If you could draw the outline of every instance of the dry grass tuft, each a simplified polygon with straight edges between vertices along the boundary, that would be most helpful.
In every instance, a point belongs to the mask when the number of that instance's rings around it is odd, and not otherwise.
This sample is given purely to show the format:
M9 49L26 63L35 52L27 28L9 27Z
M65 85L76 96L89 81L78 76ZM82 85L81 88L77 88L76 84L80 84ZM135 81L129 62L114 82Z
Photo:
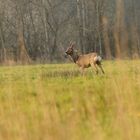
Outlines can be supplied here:
M72 77L76 77L80 76L80 72L77 70L68 70L58 71L59 70L51 72L42 73L41 77L43 78L47 77L45 78L55 78L60 77L65 78Z

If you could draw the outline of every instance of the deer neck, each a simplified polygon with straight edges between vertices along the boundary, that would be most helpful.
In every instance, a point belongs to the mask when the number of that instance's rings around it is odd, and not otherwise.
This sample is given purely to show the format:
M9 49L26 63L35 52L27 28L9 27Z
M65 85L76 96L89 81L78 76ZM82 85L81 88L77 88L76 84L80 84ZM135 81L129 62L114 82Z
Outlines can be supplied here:
M73 60L75 64L76 62L79 58L79 54L78 56L77 52L74 52L71 56L71 57Z

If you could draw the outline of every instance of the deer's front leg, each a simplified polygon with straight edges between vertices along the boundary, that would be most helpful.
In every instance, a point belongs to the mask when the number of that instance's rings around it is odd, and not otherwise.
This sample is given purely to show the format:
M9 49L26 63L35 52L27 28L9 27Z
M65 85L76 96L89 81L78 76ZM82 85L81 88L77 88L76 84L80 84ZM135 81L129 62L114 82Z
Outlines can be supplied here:
M91 63L91 67L94 69L95 67L95 71L97 75L98 73L98 69L95 63Z
M101 70L104 75L105 73L103 69L101 64L99 65L98 65Z
M84 68L82 67L80 67L80 72L83 76L84 74Z

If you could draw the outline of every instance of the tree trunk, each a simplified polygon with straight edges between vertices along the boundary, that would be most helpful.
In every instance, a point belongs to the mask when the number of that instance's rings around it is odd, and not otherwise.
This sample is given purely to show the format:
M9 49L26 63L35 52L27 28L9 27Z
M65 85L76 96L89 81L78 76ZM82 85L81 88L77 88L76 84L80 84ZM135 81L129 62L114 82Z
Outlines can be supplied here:
M109 40L108 33L108 20L105 16L103 17L102 18L102 24L104 25L103 34L104 45L105 51L106 59L111 59L111 53Z
M101 35L100 22L100 16L101 16L99 12L100 12L99 9L99 0L97 0L96 5L96 12L97 16L96 14L97 20L97 31L99 44L99 53L102 57L102 44Z
M4 39L3 35L4 37L2 29L2 24L0 22L0 33L1 47L1 58L0 59L1 63L6 63L7 58L6 53L5 45L4 41Z
M79 36L78 43L79 41L78 45L79 43L81 50L82 53L84 53L83 40L83 27L82 23L81 10L81 0L77 0L77 16L78 24Z
M17 61L21 63L22 64L28 64L32 61L31 60L26 49L25 40L24 39L23 24L23 19L22 21L21 17L22 19L21 14L19 14L20 18L19 16L18 23L18 27L17 31L18 39L18 49L17 54L18 52L17 57L18 55L17 60Z
M121 16L124 16L122 15L121 14L121 7L122 9L121 5L122 7L121 3L122 5L122 0L118 0L116 3L116 23L114 29L114 33L115 47L116 51L115 49L115 54L116 58L121 58L121 50L120 47L121 49L120 38L120 28Z
M135 58L138 58L140 54L140 43L138 29L138 24L137 13L135 5L136 5L135 2L135 0L132 0L133 15L134 21L131 25L131 34L133 34L132 39L131 37L132 43L132 48L133 56L131 57Z

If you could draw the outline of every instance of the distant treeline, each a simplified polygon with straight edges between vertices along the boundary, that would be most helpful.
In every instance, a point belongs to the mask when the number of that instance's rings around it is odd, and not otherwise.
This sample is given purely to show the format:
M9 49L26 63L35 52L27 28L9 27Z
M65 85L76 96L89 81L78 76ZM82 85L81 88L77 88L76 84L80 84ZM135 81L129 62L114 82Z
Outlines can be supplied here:
M93 51L97 52L106 59L116 59L139 58L140 54L140 0L0 0L0 63L18 63L25 64L35 62L39 63L50 62L56 62L65 61L63 54L65 50L69 45L70 41L74 41L77 46L78 51L82 53L87 53Z

